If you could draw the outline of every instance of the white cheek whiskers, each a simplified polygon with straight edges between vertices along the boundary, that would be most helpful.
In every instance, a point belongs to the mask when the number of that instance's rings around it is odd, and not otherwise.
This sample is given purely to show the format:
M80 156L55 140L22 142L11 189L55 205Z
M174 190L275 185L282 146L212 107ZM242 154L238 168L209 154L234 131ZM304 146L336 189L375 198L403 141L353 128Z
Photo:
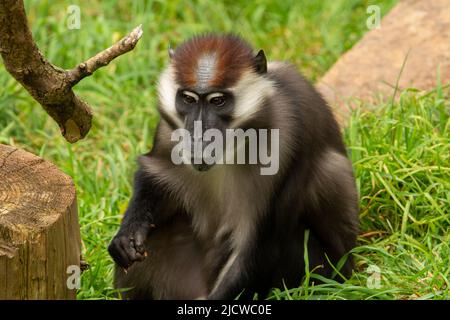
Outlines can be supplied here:
M258 75L250 71L245 73L235 86L231 89L236 99L234 115L233 116L234 120L231 125L232 127L236 127L251 118L255 114L260 111L262 105L266 99L275 93L274 87L274 83L270 80L264 77Z
M170 65L162 74L159 80L158 85L159 106L163 111L163 113L171 119L173 123L177 125L180 128L184 127L183 122L178 113L175 106L176 93L179 88L176 84L175 73L174 67Z

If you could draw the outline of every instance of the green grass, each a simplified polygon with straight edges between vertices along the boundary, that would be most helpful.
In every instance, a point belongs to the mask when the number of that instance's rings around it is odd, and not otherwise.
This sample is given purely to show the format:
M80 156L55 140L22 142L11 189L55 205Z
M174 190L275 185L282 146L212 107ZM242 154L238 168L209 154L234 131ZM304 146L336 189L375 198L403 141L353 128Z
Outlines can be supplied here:
M16 145L50 160L73 178L77 187L79 211L84 258L92 267L83 274L82 287L77 295L81 300L112 297L112 262L105 248L116 231L131 193L131 181L137 155L149 150L158 116L155 107L155 83L167 60L167 48L170 42L174 47L189 36L206 31L232 31L240 33L258 48L264 48L269 59L290 60L312 81L319 77L366 32L366 7L373 1L339 0L315 1L185 1L107 1L91 0L88 4L78 1L25 1L38 45L51 62L68 69L106 47L139 24L143 24L144 34L135 51L119 58L79 84L75 91L92 105L95 115L93 128L86 139L73 145L64 142L56 125L0 65L0 143ZM354 166L361 196L362 232L355 252L357 270L352 278L342 285L329 280L320 285L312 284L317 277L312 272L301 287L289 291L275 290L272 298L329 299L382 298L449 298L449 250L450 155L448 87L441 87L426 95L415 91L404 92L397 103L380 103L368 111L356 110L345 133ZM81 7L82 18L80 30L67 30L66 25L66 7L78 3ZM381 288L367 288L367 279L370 275L366 270L371 264L381 269ZM384 14L396 1L377 1Z
M359 238L359 245L353 252L356 258L356 271L354 276L343 284L313 275L299 288L285 292L276 289L272 298L316 299L450 299L450 232L450 103L450 85L422 95L414 90L404 91L397 103L381 103L365 111L360 109L353 112L349 125L345 131L345 139L350 151L360 193L361 234ZM380 288L368 288L368 278L372 277L369 266L376 266L381 275ZM315 279L322 279L325 283L314 286Z

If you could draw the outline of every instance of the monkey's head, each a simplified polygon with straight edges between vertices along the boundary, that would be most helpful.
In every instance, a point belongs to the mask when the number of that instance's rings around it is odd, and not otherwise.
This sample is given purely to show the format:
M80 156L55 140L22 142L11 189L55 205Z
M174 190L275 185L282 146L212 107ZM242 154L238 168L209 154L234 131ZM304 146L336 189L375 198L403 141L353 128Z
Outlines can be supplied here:
M211 129L217 129L225 136L225 130L229 128L241 128L257 117L266 97L273 89L273 83L266 78L267 64L265 55L262 50L255 54L250 45L236 35L206 35L195 37L185 42L174 50L169 49L170 64L161 76L158 87L159 99L159 110L162 116L173 129L184 128L189 132L193 140L200 138L194 128L201 123L202 132ZM194 168L201 171L209 169L211 165L202 164L198 165L194 164ZM210 142L202 141L204 149Z

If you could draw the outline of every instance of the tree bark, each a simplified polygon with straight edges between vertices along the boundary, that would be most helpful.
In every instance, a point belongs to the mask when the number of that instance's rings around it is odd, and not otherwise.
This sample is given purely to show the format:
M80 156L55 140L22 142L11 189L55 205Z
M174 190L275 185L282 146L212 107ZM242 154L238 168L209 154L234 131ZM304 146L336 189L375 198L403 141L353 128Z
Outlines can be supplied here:
M84 138L90 129L92 118L92 113L89 105L73 93L72 87L85 77L91 74L99 68L106 65L115 58L133 49L142 35L142 28L138 25L131 33L109 48L103 51L72 69L66 71L50 63L41 53L35 43L28 24L23 2L22 0L0 0L0 53L3 59L6 69L31 95L34 99L40 103L47 112L58 124L65 139L72 143Z
M80 236L77 212L75 189L71 178L61 172L53 165L36 156L22 150L0 144L0 299L73 299L77 296L75 288L66 285L72 273L67 274L69 266L80 267Z

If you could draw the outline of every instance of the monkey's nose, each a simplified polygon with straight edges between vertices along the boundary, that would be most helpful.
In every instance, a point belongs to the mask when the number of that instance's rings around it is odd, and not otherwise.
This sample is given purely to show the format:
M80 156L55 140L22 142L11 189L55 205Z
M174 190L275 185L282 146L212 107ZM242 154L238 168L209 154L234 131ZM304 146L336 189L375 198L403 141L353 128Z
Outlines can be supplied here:
M203 172L207 171L214 165L205 164L207 163L198 164L192 163L193 168L198 171Z
M215 163L210 164L206 162L204 158L202 157L197 157L193 154L192 153L191 159L191 163L195 170L200 171L206 171L210 169ZM210 162L209 160L208 162Z

